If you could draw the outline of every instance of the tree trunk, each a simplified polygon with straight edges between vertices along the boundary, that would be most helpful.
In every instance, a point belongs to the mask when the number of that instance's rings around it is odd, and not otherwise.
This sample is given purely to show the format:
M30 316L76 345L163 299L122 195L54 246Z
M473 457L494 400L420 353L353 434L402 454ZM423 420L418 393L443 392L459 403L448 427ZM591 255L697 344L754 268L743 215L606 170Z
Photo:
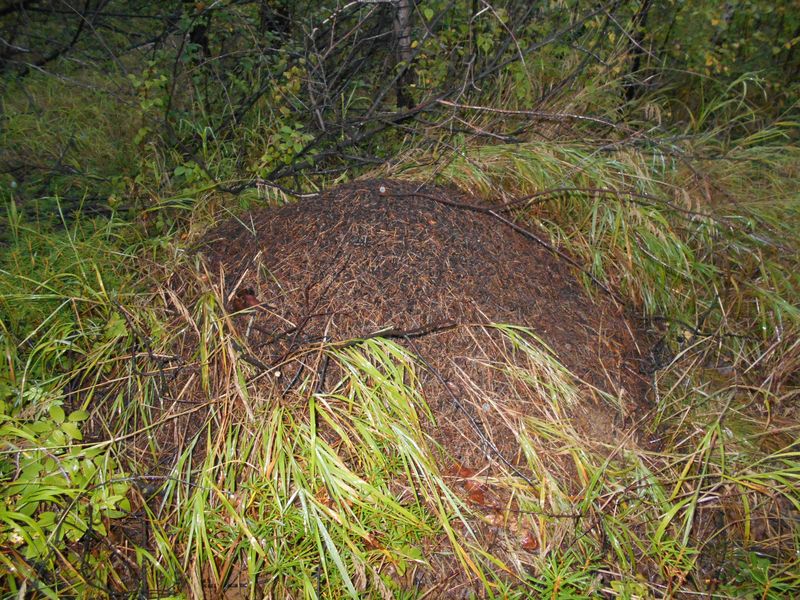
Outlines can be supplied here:
M402 71L397 81L396 87L397 107L410 109L416 105L410 90L414 77L412 65L411 30L412 0L395 0L394 30L396 45L396 64L401 65Z

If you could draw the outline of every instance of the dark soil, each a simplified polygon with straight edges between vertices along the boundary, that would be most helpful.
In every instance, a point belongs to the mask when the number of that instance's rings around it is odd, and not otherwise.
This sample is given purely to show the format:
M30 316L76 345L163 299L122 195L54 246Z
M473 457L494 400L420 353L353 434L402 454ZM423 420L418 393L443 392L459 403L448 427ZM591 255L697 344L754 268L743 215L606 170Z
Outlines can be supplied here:
M613 446L636 435L625 435L645 409L646 380L640 375L643 346L635 325L606 293L599 290L591 297L577 280L578 271L550 249L495 218L475 200L446 189L407 182L367 180L345 185L277 209L262 209L225 222L209 232L201 253L207 258L210 275L221 278L229 310L248 344L242 354L255 365L274 366L308 345L372 336L379 332L390 335L420 357L423 391L437 421L428 432L440 443L457 470L481 469L499 453L506 465L523 463L515 435L501 418L481 408L483 394L516 398L520 414L536 413L536 399L520 402L508 383L487 365L502 360L503 342L480 326L492 321L527 326L551 347L561 362L583 382L580 405L569 414L573 426L584 436ZM297 381L304 365L282 368L287 388ZM599 397L597 388L619 399L617 408ZM549 239L542 231L528 230L543 241ZM429 578L428 589L438 584Z

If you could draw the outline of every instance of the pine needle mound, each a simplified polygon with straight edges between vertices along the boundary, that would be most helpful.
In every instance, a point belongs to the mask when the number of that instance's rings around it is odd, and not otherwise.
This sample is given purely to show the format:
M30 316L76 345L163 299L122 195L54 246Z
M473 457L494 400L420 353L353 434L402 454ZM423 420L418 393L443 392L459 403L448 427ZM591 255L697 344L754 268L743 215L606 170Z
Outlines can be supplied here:
M224 222L210 232L201 252L208 260L210 274L221 279L221 288L240 334L246 341L245 359L274 371L275 388L284 395L308 377L316 378L315 391L324 391L332 385L337 375L301 356L307 348L381 336L395 338L417 358L423 391L437 423L430 433L459 464L476 464L494 451L515 462L520 447L506 420L485 409L492 398L499 398L524 414L534 414L529 404L537 399L518 394L504 364L513 363L514 350L490 323L507 323L531 329L547 358L555 358L556 374L579 388L576 402L567 403L565 416L580 432L600 441L618 443L620 429L631 424L644 407L643 346L637 340L636 328L617 305L602 293L591 299L577 280L575 269L553 251L482 210L466 208L477 203L448 189L410 182L369 180L345 185L280 208L259 210ZM531 229L532 234L546 241L545 234Z

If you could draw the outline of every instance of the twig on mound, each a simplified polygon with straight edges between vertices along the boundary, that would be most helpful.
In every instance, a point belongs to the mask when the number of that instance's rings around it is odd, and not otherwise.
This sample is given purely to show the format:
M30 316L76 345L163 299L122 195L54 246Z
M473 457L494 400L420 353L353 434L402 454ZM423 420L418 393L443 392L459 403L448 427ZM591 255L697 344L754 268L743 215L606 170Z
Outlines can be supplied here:
M517 199L495 207L478 205L453 201L431 195L420 193L409 194L405 193L400 194L388 192L385 187L381 187L379 194L395 197L418 197L456 208L471 210L489 215L510 227L518 233L535 242L582 272L597 286L619 304L626 306L627 302L615 293L576 261L563 252L546 242L529 230L504 217L500 213L508 210L542 196L576 190L572 188L560 188L548 190ZM613 193L613 190L593 189L589 190L598 193Z
M376 338L385 338L389 339L396 338L404 339L417 338L432 334L451 330L465 324L455 321L447 321L440 323L435 323L414 329L410 330L403 330L392 327L379 330L362 336L339 342L334 342L330 347L334 349L341 349L353 346L363 341Z
M280 358L277 363L282 364L316 348L342 349L354 346L366 340L378 338L397 339L406 339L423 337L427 335L448 331L465 324L455 321L440 322L409 330L403 330L396 328L387 328L372 332L362 336L336 342L329 343L323 338L322 343L300 348ZM268 366L250 353L240 344L234 340L231 340L232 345L240 354L243 360L263 371L268 372L277 368L277 365ZM304 367L302 365L285 391L284 395L293 386Z
M541 239L529 230L522 227L513 222L494 211L489 210L487 213L510 227L525 237L537 243L578 269L583 273L590 278L592 282L605 292L614 300L624 306L627 305L626 301L619 296L604 284L576 261L563 252Z
M708 219L721 224L730 225L727 221L715 215L687 209L676 205L655 195L631 190L618 190L611 188L583 187L557 187L543 190L517 198L501 204L493 205L484 205L453 201L420 192L412 193L396 193L385 191L380 194L395 197L418 197L428 199L441 204L488 214L492 211L505 212L523 205L535 202L542 203L555 196L573 193L592 194L615 197L620 200L645 206L661 205L690 217Z
M246 351L246 349L235 340L231 339L231 344L240 354L243 360L265 372L269 372L272 368L262 362L257 358L251 354Z

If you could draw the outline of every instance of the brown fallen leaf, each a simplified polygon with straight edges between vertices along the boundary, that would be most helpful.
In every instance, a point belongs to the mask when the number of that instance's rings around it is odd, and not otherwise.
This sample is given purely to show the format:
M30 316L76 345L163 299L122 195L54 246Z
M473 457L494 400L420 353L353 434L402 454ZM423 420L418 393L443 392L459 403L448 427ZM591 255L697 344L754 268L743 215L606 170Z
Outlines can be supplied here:
M484 506L486 505L486 499L483 490L479 489L475 489L467 494L467 498L472 504Z
M248 307L253 307L260 306L261 302L254 295L250 294L246 294L241 297L244 304Z
M330 508L332 506L332 502L327 490L325 487L321 487L315 495L316 499L321 503L326 506Z
M380 541L373 534L369 533L365 533L363 536L366 546L370 549L376 549L381 548Z
M534 552L539 548L539 544L538 540L531 531L527 530L522 540L521 545L523 549L529 552Z
M459 464L457 464L455 471L457 476L464 478L469 478L475 475L476 471Z
M470 492L475 491L481 491L481 492L485 491L485 486L481 483L473 479L469 479L464 482L464 486L466 491Z
M254 290L251 288L244 288L236 291L234 298L231 301L231 308L236 312L237 312L251 308L258 308L266 304L262 302L256 297Z

